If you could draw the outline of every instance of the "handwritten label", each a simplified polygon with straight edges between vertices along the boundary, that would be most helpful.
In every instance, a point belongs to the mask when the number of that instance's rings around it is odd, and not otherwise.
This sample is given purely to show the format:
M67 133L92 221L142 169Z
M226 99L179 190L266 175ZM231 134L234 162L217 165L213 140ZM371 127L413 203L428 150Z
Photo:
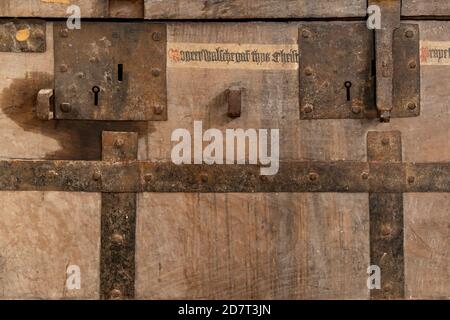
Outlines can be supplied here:
M420 46L420 57L421 65L450 65L450 42L445 42L443 41L439 42L425 41L421 41Z
M179 68L202 68L225 69L245 69L268 70L294 70L298 69L299 58L298 45L272 45L250 44L231 44L215 43L211 44L207 43L169 43L167 48L168 62L168 67Z

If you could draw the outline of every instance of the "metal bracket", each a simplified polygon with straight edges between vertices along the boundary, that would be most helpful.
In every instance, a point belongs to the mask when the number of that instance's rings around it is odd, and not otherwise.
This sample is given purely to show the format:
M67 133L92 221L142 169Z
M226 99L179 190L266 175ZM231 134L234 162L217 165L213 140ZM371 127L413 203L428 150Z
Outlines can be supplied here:
M136 193L102 193L101 228L101 249L100 282L100 293L102 299L130 299L134 298L135 263L135 238L136 216ZM102 132L102 160L119 161L135 160L137 156L138 137L137 133L131 132ZM96 179L102 179L102 175L96 175Z
M167 120L166 48L166 24L145 23L105 23L85 22L80 30L68 30L65 23L55 23L54 27L55 73L55 119L98 120L108 120L112 121L125 120L145 121L152 120Z
M371 299L397 299L404 298L404 260L403 237L404 224L403 223L403 194L399 192L395 193L388 193L369 193L370 241L370 253L371 265L376 265L380 267L382 276L381 279L381 288L371 290ZM402 159L402 149L400 132L396 131L388 132L369 132L367 138L367 156L369 161L389 163L401 163ZM389 173L397 179L402 179L404 176L398 176L394 170Z
M419 33L417 25L401 24L398 29L377 30L374 38L373 32L367 28L366 23L338 22L308 24L300 28L299 39L300 64L299 69L300 115L302 119L358 119L379 117L383 121L388 121L390 117L407 117L418 116L420 112L420 76L419 53ZM376 70L372 70L374 60Z

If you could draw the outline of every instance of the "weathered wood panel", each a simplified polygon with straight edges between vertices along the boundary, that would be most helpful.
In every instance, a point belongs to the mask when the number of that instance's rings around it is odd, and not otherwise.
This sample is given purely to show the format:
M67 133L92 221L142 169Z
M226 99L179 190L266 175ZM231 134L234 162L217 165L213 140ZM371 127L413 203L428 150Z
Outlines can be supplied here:
M137 275L136 288L137 298L160 299L187 298L210 299L298 299L367 298L368 290L366 286L368 255L368 205L367 195L307 194L155 194L145 193L140 195L137 228Z
M330 17L361 17L366 15L366 0L317 0L313 1L307 0L261 0L257 1L247 0L227 0L223 1L209 0L145 0L145 18L150 19L239 19L262 18L311 18L315 17L319 18Z
M450 77L450 66L422 66L422 113L419 118L393 119L390 124L381 124L374 120L334 120L300 121L298 107L298 75L295 69L252 70L227 68L168 68L169 121L165 122L138 124L107 124L60 121L45 122L34 119L32 108L37 90L50 84L53 73L52 36L51 23L47 23L48 52L41 54L24 54L0 53L3 65L0 71L0 134L4 137L0 151L0 158L100 159L100 139L102 129L136 130L140 132L139 158L170 162L171 132L178 127L192 129L193 120L202 120L204 128L280 128L281 158L287 160L366 160L366 133L370 130L398 130L402 132L404 161L450 161L450 131L448 82ZM197 226L187 218L199 211L205 219L211 219L213 207L224 208L228 200L233 211L217 210L219 219L231 218L245 232L256 234L256 226L263 224L262 220L239 225L242 214L249 206L270 216L272 226L279 221L287 230L288 212L303 222L295 224L297 236L307 234L305 241L321 245L330 238L320 238L320 232L315 230L329 231L332 239L336 236L336 229L324 222L326 217L333 217L359 204L367 206L364 195L347 194L267 195L161 195L145 194L139 197L138 210L143 220L147 214L154 219L157 212L160 225L185 225L185 230L176 230L175 234L191 235ZM299 23L171 23L168 28L169 43L206 44L223 43L227 44L296 45ZM290 264L293 258L286 249L278 255L279 270L296 266L294 275L300 275L304 282L294 281L295 286L288 285L282 275L272 277L273 287L270 296L287 297L309 297L340 298L343 294L334 290L342 283L340 275L347 277L348 273L345 251L336 261L343 264L330 281L330 290L324 289L327 285L316 279L328 273L338 252L322 251ZM217 297L219 289L225 288L228 298L234 295L262 297L267 284L251 281L252 269L237 262L233 257L221 263L246 275L245 281L249 289L239 286L224 276L225 281L209 288L208 276L218 276L209 266L188 265L189 275L180 276L172 288L166 274L161 277L168 287L160 295ZM448 271L445 267L449 252L441 249L449 246L448 238L442 229L431 242L442 257L432 264L427 264L416 238L406 238L405 264L407 280L407 295L413 297L449 297L444 285L435 290L416 281L427 278L431 269L442 283L448 283ZM156 297L156 284L148 279L154 274L157 261L164 267L167 258L178 273L186 256L173 254L163 249L160 260L147 262L154 253L147 250L150 245L155 246L154 232L167 239L173 239L173 230L162 229L154 231L147 225L147 229L138 225L137 254L137 280L138 297ZM435 208L448 211L448 203L436 199L434 194L410 194L405 201L405 220L420 224L420 236L435 233L434 216L439 222L442 216L437 210L428 223L418 219L423 214L420 203L434 203ZM231 121L226 115L225 90L234 85L244 86L242 116ZM441 21L419 22L422 40L449 41L450 23ZM281 233L260 233L269 251L260 253L272 258L276 252L267 245L272 241L290 241ZM226 228L207 220L201 231L205 240L212 231L221 235L226 234ZM86 204L75 194L65 194L67 203L77 212ZM368 291L358 287L357 291L346 290L348 297L368 298ZM369 249L359 256L357 265L367 267L369 260ZM362 223L365 228L355 229L355 238L368 237L368 224ZM4 216L9 216L10 209L22 201L12 199L6 203ZM223 241L222 248L239 257L242 253ZM195 247L189 247L190 256L202 261ZM179 238L175 238L163 248L178 246ZM285 244L300 252L305 248L298 244ZM24 287L23 291L46 297L45 293L30 290ZM245 252L260 252L256 244ZM237 235L234 241L239 245L244 241ZM260 210L262 200L270 204ZM361 208L360 216L367 213L367 208ZM268 274L267 265L259 268ZM60 268L52 262L48 268ZM234 292L232 284L241 288ZM315 268L309 267L305 263L315 264Z
M402 15L410 17L417 16L450 16L450 2L447 0L402 0Z
M5 17L68 17L67 8L71 5L76 5L80 7L81 11L81 16L84 18L101 17L106 17L108 12L108 0L2 0L0 3L0 16Z
M99 194L55 192L11 192L1 191L0 196L1 207L0 212L0 299L61 299L68 298L99 299L99 271L100 221L100 199ZM67 268L70 264L80 266L81 284L80 289L69 290L66 286Z
M407 213L405 223L405 262L407 267L405 272L406 282L406 298L425 299L450 299L450 194L446 193L424 194L413 194L405 194L405 209Z

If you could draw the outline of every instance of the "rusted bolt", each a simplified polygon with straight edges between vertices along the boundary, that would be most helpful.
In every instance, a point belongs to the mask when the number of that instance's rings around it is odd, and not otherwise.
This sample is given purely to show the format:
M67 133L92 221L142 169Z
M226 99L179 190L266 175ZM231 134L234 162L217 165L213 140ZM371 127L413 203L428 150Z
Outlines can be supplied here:
M161 33L159 32L154 32L152 35L152 39L155 41L160 41L162 37Z
M94 57L90 57L89 60L91 63L95 63L99 61L99 59L97 57L93 56Z
M388 236L392 234L392 228L390 224L382 224L381 227L381 232L383 236Z
M60 30L60 36L66 38L64 37L68 37L68 29L66 28L64 28Z
M161 72L162 71L158 68L152 68L151 72L154 77L159 77Z
M312 181L316 181L318 178L318 174L314 172L310 172L308 175L309 180Z
M102 176L100 171L95 171L92 176L92 177L94 181L98 181L101 180Z
M69 67L65 64L61 64L59 67L60 72L67 72L68 68Z
M361 177L363 180L367 180L369 177L369 173L365 172L364 171L361 175Z
M405 36L408 38L412 38L414 36L414 32L412 30L408 30L405 32Z
M122 298L122 292L118 289L114 289L112 290L111 290L110 294L110 298L116 300L118 300Z
M200 177L201 181L205 183L208 182L208 174L206 173L202 173Z
M121 148L124 144L124 140L121 138L117 138L114 143L114 146L117 148Z
M415 177L413 176L409 176L407 180L409 184L413 184L415 181Z
M303 109L304 112L306 113L310 113L312 112L314 108L313 105L310 104L306 104Z
M386 145L385 146L389 145L389 138L385 137L381 140L382 145Z
M122 235L118 233L114 233L111 237L111 241L115 244L117 245L121 245L123 244L123 240L124 240Z
M311 76L313 73L312 69L310 67L306 67L308 68L305 68L305 75L307 76Z
M414 111L417 107L416 103L412 102L410 102L409 104L408 102L407 108L412 111Z
M310 38L311 36L311 32L309 30L305 29L303 29L302 32L302 37L305 38Z
M163 107L160 105L155 105L153 108L154 114L159 115L161 115L163 111Z
M85 74L83 72L79 72L78 74L77 72L77 77L81 79L85 77Z
M360 106L353 106L352 105L351 110L353 114L357 114L361 113L362 110Z
M153 178L153 175L150 173L144 175L144 179L146 182L150 182Z
M417 65L416 61L413 60L408 63L410 64L408 64L410 69L415 69Z
M65 102L64 102L60 104L60 108L62 112L67 113L71 111L71 105L69 103Z

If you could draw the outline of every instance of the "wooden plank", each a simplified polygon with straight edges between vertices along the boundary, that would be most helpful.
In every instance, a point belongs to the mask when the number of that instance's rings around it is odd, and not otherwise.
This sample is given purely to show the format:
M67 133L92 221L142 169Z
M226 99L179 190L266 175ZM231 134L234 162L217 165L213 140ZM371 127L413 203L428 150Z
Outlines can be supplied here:
M217 1L209 0L205 1L201 0L145 0L145 19L242 19L265 18L302 18L351 17L362 17L366 15L366 1L362 0L318 0L314 1L304 0L261 0L257 1L241 0L235 0Z
M412 193L405 195L405 235L406 293L406 298L413 299L450 299L450 236L450 193L420 194Z
M50 192L13 192L1 191L0 196L1 207L0 232L0 299L99 299L99 275L98 271L100 238L100 194L88 193ZM66 287L67 269L71 264L79 267L81 279L80 288L70 290Z
M144 193L139 195L139 206L137 226L137 266L136 295L140 299L298 299L367 298L366 278L368 243L368 219L367 194L340 196L333 194L294 194L282 193L273 195L261 194L156 194Z
M13 0L2 0L0 3L0 17L47 17L51 18L68 17L67 8L71 5L76 5L80 7L82 18L107 17L108 15L108 2L103 0L19 0L21 1Z
M447 0L402 0L402 16L411 17L416 17L414 16L423 17L429 16L433 17L446 16L450 16L450 2Z

